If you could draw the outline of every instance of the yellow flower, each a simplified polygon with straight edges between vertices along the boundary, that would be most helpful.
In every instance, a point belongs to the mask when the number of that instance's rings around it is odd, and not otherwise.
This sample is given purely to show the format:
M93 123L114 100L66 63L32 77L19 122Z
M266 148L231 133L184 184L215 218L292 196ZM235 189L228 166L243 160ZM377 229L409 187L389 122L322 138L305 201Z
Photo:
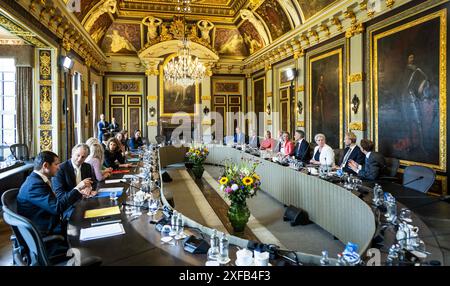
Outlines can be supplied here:
M256 180L260 180L260 177L255 173L253 176Z
M198 155L200 155L200 151L198 150L197 150L194 152Z
M228 183L228 178L226 177L222 177L219 182L220 182L221 185L224 185Z
M194 151L191 147L189 150L190 153L193 153Z
M248 186L252 184L253 183L253 179L250 177L244 177L242 181L244 185Z

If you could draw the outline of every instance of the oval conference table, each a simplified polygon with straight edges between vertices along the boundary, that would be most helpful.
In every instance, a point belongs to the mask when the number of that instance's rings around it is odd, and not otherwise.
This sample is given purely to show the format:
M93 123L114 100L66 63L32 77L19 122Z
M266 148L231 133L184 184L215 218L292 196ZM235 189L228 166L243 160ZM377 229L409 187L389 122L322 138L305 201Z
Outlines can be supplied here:
M262 179L261 189L285 205L293 205L301 208L308 212L310 220L333 235L345 244L350 241L359 245L359 252L362 258L370 247L375 236L380 236L379 230L383 222L383 216L371 203L373 194L347 190L339 183L333 183L322 179L258 157L230 147L219 145L208 145L210 153L205 163L221 166L226 158L238 163L243 158L249 158L261 161L256 170ZM161 211L153 217L146 214L147 210L142 210L142 216L132 218L126 215L122 203L126 202L127 195L124 191L122 196L115 202L105 198L91 198L80 201L75 207L68 228L68 235L70 246L78 250L81 256L97 256L102 258L102 265L137 265L141 266L160 265L204 265L207 260L206 254L192 254L184 251L182 241L178 241L173 245L160 243L160 234L152 223L162 217ZM80 228L90 228L90 221L83 216L86 210L112 206L119 205L121 209L120 218L126 234L88 241L79 241ZM443 261L443 255L433 234L424 222L412 211L413 226L419 226L419 237L424 241L429 254L426 260ZM184 162L185 149L172 146L158 148L157 155L157 163L160 183L161 168L171 164ZM424 195L390 182L382 182L383 191L392 193L396 197L418 198L416 201L436 200ZM189 218L185 218L185 234L204 238L208 242L212 229L201 225ZM227 265L234 265L237 249L249 246L249 241L230 234L230 254L231 262ZM387 249L395 242L395 230L391 227L381 235L384 240L381 262L385 261ZM304 265L319 265L320 256L300 252L296 252L297 260ZM163 204L169 206L164 195L164 182L154 193L160 197ZM107 187L130 187L127 183L106 184ZM403 203L397 202L398 209L405 207ZM109 179L122 178L120 174ZM103 182L98 187L106 187ZM331 264L335 263L336 259L331 259ZM275 259L272 264L278 263Z

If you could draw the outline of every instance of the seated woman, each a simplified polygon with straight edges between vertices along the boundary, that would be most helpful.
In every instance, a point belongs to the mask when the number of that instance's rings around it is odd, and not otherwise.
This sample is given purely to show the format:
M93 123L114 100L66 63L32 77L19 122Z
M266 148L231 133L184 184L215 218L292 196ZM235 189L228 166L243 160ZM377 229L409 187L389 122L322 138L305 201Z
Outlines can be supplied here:
M282 136L282 140L283 140L281 144L280 151L278 154L284 157L293 155L294 149L294 145L292 141L290 139L289 133L287 132L283 132Z
M98 143L96 144L101 144L99 140L98 139L94 137L90 137L86 142L86 143L90 148L93 144Z
M140 147L144 145L142 139L141 135L141 131L139 130L135 130L134 135L130 140L129 139L128 145L131 151L132 150L136 150Z
M129 148L127 144L124 144L123 135L123 133L122 132L118 132L115 137L118 141L119 143L119 148L121 151L123 156L126 156L128 154Z
M272 151L275 146L275 140L271 137L271 133L268 129L266 132L265 139L261 142L260 147L261 150L267 150Z
M119 148L119 143L117 139L115 138L110 138L107 143L107 147L104 152L104 166L108 168L110 167L115 170L121 167L128 168L134 166L131 164L127 164L126 165L124 155L123 157L121 151Z
M328 165L333 166L335 161L334 156L334 152L332 148L328 145L326 143L326 138L324 134L319 133L315 135L315 142L319 145L315 147L313 155L313 159L309 160L311 164L320 165Z
M104 151L102 146L98 143L95 143L90 146L90 153L86 160L86 163L89 163L94 171L96 178L98 181L102 181L109 177L111 175L112 169L113 168L107 168L103 170L102 171L102 167L104 162Z

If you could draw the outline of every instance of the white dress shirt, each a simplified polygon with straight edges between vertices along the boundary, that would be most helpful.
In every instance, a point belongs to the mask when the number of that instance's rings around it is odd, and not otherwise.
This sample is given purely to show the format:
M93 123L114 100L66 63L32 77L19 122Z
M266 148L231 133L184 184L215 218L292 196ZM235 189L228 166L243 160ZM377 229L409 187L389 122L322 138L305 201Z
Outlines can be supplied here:
M42 174L40 171L34 170L33 172L39 175L45 183L47 183L52 189L52 185L51 182L46 175Z

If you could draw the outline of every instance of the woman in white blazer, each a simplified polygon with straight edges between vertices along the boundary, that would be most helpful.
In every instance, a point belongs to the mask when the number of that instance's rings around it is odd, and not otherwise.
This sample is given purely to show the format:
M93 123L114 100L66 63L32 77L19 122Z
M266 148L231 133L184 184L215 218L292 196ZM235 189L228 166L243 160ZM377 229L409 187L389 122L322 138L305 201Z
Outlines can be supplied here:
M315 141L317 145L314 150L313 157L310 161L311 164L321 165L325 165L334 166L335 159L334 158L334 152L332 148L328 145L326 143L326 138L324 134L319 133L315 135Z

